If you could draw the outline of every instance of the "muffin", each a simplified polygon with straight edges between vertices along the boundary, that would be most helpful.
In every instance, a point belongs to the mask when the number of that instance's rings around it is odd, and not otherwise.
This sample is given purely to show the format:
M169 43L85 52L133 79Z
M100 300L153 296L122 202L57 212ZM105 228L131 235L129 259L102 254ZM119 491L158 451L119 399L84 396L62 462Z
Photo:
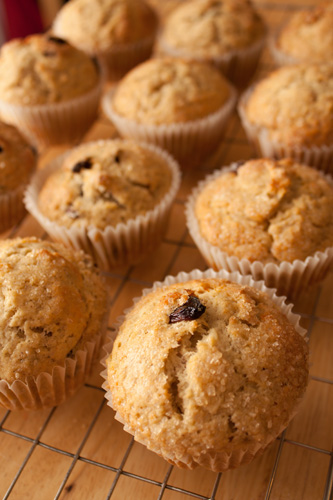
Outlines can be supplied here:
M100 80L99 69L91 58L62 39L49 34L30 36L26 38L12 40L3 46L0 53L0 72L2 76L0 82L0 114L4 120L15 125L37 145L42 147L53 144L74 142L82 137L96 117L100 94Z
M249 139L253 142L260 155L278 158L289 157L329 172L333 172L333 64L319 65L300 64L299 65L283 67L273 72L244 94L240 102L239 109L242 122Z
M219 472L249 462L283 431L294 414L296 407L306 388L308 376L308 347L298 326L298 318L270 292L270 296L259 289L261 285L237 274L215 273L211 270L205 273L195 272L188 275L182 274L158 284L135 304L122 321L110 355L106 360L105 386L109 403L117 412L116 418L123 422L125 430L133 434L135 439L173 464L191 469L199 465Z
M182 162L189 161L191 164L213 152L220 143L227 121L235 105L235 91L216 69L204 63L172 58L156 58L139 65L124 77L115 90L107 94L103 101L103 109L123 136L146 141L156 144L167 150Z
M15 127L4 123L0 121L0 233L9 228L21 220L25 213L23 201L23 193L36 166L37 160L36 154L33 149L22 136Z
M38 173L27 191L26 200L27 208L54 239L59 240L90 253L102 268L108 269L124 264L135 263L159 244L166 229L170 208L180 183L179 167L169 155L155 147L118 139L86 143L72 150L69 154L60 157L44 171Z
M151 54L158 24L155 12L144 0L99 0L92 2L88 0L73 0L62 7L55 20L53 30L56 34L70 41L73 45L90 54L97 56L108 79L118 79L134 66L148 58Z
M322 63L329 62L333 49L333 2L324 2L310 10L302 10L293 14L289 19L286 25L282 27L278 35L270 40L270 46L272 54L276 61L279 65L292 64L304 62L313 63Z
M278 288L278 292L293 297L309 284L316 282L325 276L333 260L333 186L331 178L326 178L318 171L289 159L277 160L259 159L246 162L240 166L236 164L230 168L217 171L199 184L188 201L187 208L187 222L190 233L208 263L216 269L224 268L230 271L236 270L244 274L252 274L255 279L264 279L267 286Z
M266 29L262 20L253 8L250 1L245 0L192 0L181 5L173 11L167 19L159 41L162 51L169 55L204 61L214 63L230 81L244 87L255 71L265 41Z
M49 407L59 404L76 391L84 381L85 375L89 373L92 363L97 358L106 327L107 301L107 293L103 282L91 259L82 252L74 251L61 245L31 238L4 240L0 242L1 277L0 360L0 406L10 409L36 409Z

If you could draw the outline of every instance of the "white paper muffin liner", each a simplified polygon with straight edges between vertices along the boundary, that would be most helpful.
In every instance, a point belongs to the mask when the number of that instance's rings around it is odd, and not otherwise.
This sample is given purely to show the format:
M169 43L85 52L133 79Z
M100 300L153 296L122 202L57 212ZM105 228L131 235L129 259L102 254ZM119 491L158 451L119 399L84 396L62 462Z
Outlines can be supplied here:
M102 84L101 77L99 83L91 90L85 94L74 99L57 103L30 106L26 105L11 104L4 101L0 100L0 116L4 121L17 127L26 137L28 141L40 149L49 146L59 144L69 144L78 142L87 131L96 119L101 93Z
M83 384L86 378L90 373L93 365L99 358L100 351L105 339L109 309L108 307L100 329L84 346L81 350L77 351L74 358L67 357L62 365L58 365L53 368L51 373L42 372L36 377L32 376L28 376L25 382L20 379L10 383L0 378L0 406L9 410L36 410L49 408L61 404L75 393Z
M227 79L237 86L241 88L245 87L256 71L262 51L266 43L266 35L251 45L242 49L235 49L225 54L213 56L200 56L172 46L167 43L162 34L159 40L159 46L164 54L173 57L181 57L186 59L195 60L202 62L209 62L219 69L220 72L225 75Z
M210 243L201 235L199 224L195 215L195 205L197 197L207 184L217 178L223 173L237 170L237 162L228 167L216 171L208 176L198 184L187 201L185 210L187 226L191 236L209 266L216 270L224 269L230 272L238 272L244 275L250 275L256 280L263 280L267 287L275 288L278 295L286 295L287 297L295 299L300 292L309 286L318 282L324 278L332 266L333 260L333 247L327 248L324 252L318 251L312 256L307 257L304 261L298 260L291 262L284 261L279 264L271 263L264 264L258 261L250 262L247 258L240 259L235 256L231 256ZM328 176L324 176L328 181L332 183L332 178ZM220 231L223 232L223 226Z
M270 138L269 130L265 128L252 123L248 120L246 113L246 104L250 96L254 89L253 85L243 93L238 105L238 110L242 125L250 142L252 143L257 153L262 156L278 159L287 157L295 159L297 162L306 164L317 168L328 173L333 173L333 144L327 145L307 147L303 146L294 147L282 144L275 141Z
M190 469L200 466L219 472L234 468L252 461L256 455L261 454L265 449L284 429L287 425L282 426L278 431L268 435L266 440L259 442L252 442L237 446L237 448L219 452L209 452L194 457L189 454L177 457L173 456L172 457L161 455L159 448L154 447L153 443L144 441L137 436L134 428L130 428L122 418L120 414L116 411L115 418L123 424L125 431L133 435L134 439L148 447L150 450L155 452L171 463L181 468ZM159 288L195 279L218 278L228 280L240 284L254 287L266 293L280 309L297 331L302 337L306 337L306 330L300 326L300 316L292 312L293 304L287 305L285 301L286 297L278 297L275 293L274 289L266 287L263 281L256 281L250 276L244 276L237 272L230 273L225 270L216 271L209 269L204 272L196 269L189 273L181 272L175 276L167 276L163 282L155 282L151 289L143 289L142 297ZM105 369L101 372L104 382L102 386L106 392L105 395L109 407L113 408L112 401L112 396L109 388L107 376L107 359L111 353L114 341L121 325L128 313L141 298L134 298L132 307L124 311L124 315L117 319L113 333L108 336L107 342L104 347L105 355L101 362ZM290 416L289 423L296 413L301 399L299 399L295 404L294 410Z
M158 155L168 163L172 176L171 185L168 192L153 210L129 220L125 223L120 223L115 226L108 226L103 230L91 226L66 228L49 219L40 212L38 205L38 199L39 193L47 178L62 165L67 153L56 158L43 170L36 173L26 191L24 200L27 209L54 240L60 241L69 246L83 250L92 256L101 269L109 270L119 266L137 263L144 255L159 245L167 228L167 224L172 203L179 188L181 175L178 165L170 155L155 146L139 143L143 147ZM99 145L107 141L98 141Z
M106 93L102 101L102 107L107 117L112 121L119 132L124 137L129 138L154 144L168 151L177 159L181 162L190 162L190 164L195 164L203 158L211 154L218 146L221 141L229 119L233 111L236 104L237 94L234 88L230 86L230 97L220 109L204 118L184 123L177 123L165 125L158 125L142 124L124 117L115 112L112 103L114 89Z

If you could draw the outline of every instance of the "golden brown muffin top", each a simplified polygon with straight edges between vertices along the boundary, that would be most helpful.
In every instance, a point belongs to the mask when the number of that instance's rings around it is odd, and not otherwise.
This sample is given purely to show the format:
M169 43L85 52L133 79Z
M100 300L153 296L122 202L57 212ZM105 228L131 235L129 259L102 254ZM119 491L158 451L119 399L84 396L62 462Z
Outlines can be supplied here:
M295 58L295 62L329 62L333 53L333 2L324 2L311 10L296 12L282 29L277 39L277 48L286 54Z
M301 165L287 159L276 161L269 159L249 160L234 172L221 172L221 175L205 185L195 201L195 215L198 222L201 234L205 239L225 252L240 259L245 258L251 261L259 260L263 263L302 260L318 251L323 251L327 248L333 246L333 187L320 172L310 167Z
M246 48L262 38L265 33L265 27L261 19L247 0L192 0L181 5L172 12L166 22L162 37L163 41L171 47L204 57L222 55L234 50Z
M287 66L274 71L256 85L245 106L245 113L248 120L254 125L267 129L270 139L291 147L306 147L328 145L333 142L333 64L319 65L300 64L293 66Z
M163 287L142 298L126 316L114 343L113 350L107 361L108 381L112 398L112 404L136 439L171 461L190 455L195 463L198 457L234 449L254 442L265 443L269 435L277 435L287 423L306 387L308 375L308 349L305 341L280 310L266 294L254 288L219 279L201 279Z
M85 94L98 85L99 77L97 67L90 57L73 47L63 40L50 34L40 34L21 39L14 39L3 46L0 53L0 99L11 104L30 105L51 104L69 100Z
M113 98L113 107L115 112L124 117L141 123L157 125L186 122L202 118L220 109L226 102L231 95L230 87L225 78L213 67L207 64L179 59L165 58L157 59L157 58L145 62L133 69L120 81Z
M171 170L166 159L150 149L131 141L115 140L109 140L83 144L73 150L65 159L61 168L48 178L39 195L39 207L42 213L51 220L66 227L84 227L93 226L103 230L108 226L115 226L120 223L144 214L153 209L163 198L171 188L172 177Z
M62 245L30 237L21 239L5 240L0 241L0 277L1 283L0 306L0 377L10 383L17 379L24 380L29 376L36 376L42 372L51 373L54 366L63 364L66 357L72 357L100 332L107 306L107 297L106 290L98 271L94 266L91 258L81 252L66 248Z
M119 45L136 42L154 36L157 28L157 17L153 9L143 0L72 0L63 6L58 15L54 24L54 31L68 40L74 45L90 53L111 49Z
M22 136L16 128L3 122L0 122L0 194L6 193L21 185L27 184L30 177L36 166L37 160L36 154L32 148Z

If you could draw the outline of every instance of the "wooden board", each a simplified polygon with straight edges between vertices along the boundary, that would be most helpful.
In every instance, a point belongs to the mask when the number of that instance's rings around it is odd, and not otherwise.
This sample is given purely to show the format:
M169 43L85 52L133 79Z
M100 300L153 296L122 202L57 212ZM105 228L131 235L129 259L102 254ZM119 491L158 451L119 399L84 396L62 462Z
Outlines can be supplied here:
M251 464L222 474L217 474L200 468L194 471L185 471L174 468L133 440L113 418L114 413L106 404L99 374L101 367L96 366L93 374L76 396L56 409L34 412L9 412L0 409L0 497L12 500L50 500L55 498L75 500L108 499L118 500L135 499L187 500L191 498L225 500L332 500L333 385L333 315L332 300L333 278L331 273L321 285L303 294L296 303L295 310L302 315L303 324L309 330L311 355L311 377L308 390L297 416L282 436L272 444L266 453ZM143 289L166 275L199 268L205 269L206 265L187 232L185 224L184 203L193 186L211 170L234 161L254 157L254 152L248 143L235 113L229 125L226 136L217 153L204 166L184 172L181 189L173 206L169 227L163 242L156 252L134 267L119 269L106 275L110 286L112 302L110 325ZM315 5L315 0L308 0L285 2L267 0L255 2L270 27L274 29L294 11L304 6ZM45 231L28 215L19 225L2 236L35 235L46 238ZM112 125L102 115L84 140L113 137L117 134ZM256 77L262 76L274 67L266 51ZM41 167L64 148L54 148L43 153L40 162ZM164 11L176 4L176 0L150 0Z

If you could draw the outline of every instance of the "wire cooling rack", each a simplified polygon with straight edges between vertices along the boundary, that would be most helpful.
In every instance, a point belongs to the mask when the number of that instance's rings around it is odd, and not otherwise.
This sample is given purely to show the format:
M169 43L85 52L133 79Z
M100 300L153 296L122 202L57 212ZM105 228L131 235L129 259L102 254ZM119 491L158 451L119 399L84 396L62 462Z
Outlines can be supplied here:
M333 304L332 300L333 278L332 273L321 285L303 294L295 305L295 311L301 315L303 326L307 328L310 341L311 363L309 387L298 414L286 430L261 457L255 459L251 464L220 474L199 468L194 471L186 471L175 468L133 440L114 418L114 413L106 404L99 374L101 367L97 367L85 386L71 399L58 408L36 412L11 412L0 409L0 496L4 499L36 499L40 500L63 499L83 500L122 499L142 499L185 500L191 498L206 500L333 500L333 362ZM106 275L112 299L110 325L144 288L168 275L197 268L205 269L206 265L186 231L183 207L186 198L194 185L215 167L254 157L254 152L247 142L236 114L231 121L224 140L214 157L194 172L187 169L184 173L181 189L173 207L168 232L157 251L136 267L125 268ZM286 20L291 11L313 5L316 1L294 1L288 3L257 1L256 5L272 30ZM27 216L21 223L2 237L34 235L44 238L48 237L31 217ZM115 136L115 130L102 116L85 140ZM258 76L268 72L273 67L268 53L264 53ZM42 155L41 164L45 163L59 151L55 149Z

